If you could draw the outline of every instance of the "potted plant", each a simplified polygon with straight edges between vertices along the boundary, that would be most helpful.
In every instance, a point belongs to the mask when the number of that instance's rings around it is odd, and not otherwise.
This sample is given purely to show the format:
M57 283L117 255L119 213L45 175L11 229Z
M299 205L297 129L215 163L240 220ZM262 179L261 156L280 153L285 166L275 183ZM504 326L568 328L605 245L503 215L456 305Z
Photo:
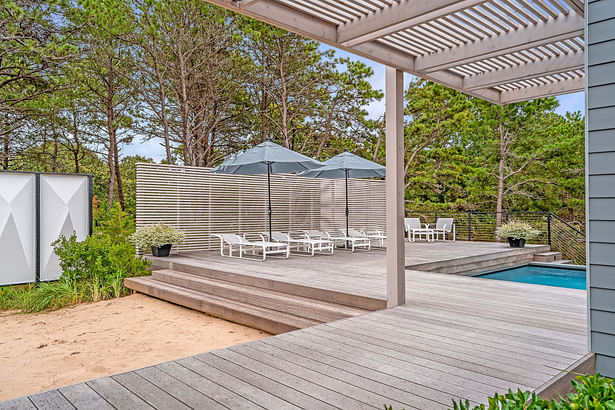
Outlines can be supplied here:
M184 233L170 226L163 224L140 226L128 239L137 247L144 250L148 248L151 248L153 256L161 257L165 257L169 255L172 245L181 243L184 239Z
M525 246L525 242L534 239L539 236L541 232L539 230L535 229L528 223L516 221L510 221L497 228L495 234L500 239L506 239L510 246L516 248L522 248Z

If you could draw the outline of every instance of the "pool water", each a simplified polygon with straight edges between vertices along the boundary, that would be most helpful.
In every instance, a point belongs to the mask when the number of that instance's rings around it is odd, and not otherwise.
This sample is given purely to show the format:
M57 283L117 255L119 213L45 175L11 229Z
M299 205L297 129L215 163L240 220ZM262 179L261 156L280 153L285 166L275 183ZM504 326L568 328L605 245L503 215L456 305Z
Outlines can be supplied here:
M516 282L553 286L577 289L586 289L586 273L584 268L572 268L554 267L538 265L527 265L518 267L481 275L478 277L489 279L493 279Z

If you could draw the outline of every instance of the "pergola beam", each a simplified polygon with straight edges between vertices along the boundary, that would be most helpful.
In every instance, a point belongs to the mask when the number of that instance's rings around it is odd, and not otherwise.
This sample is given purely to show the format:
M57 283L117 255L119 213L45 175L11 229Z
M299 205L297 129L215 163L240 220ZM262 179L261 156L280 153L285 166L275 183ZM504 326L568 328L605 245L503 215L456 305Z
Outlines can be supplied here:
M584 12L584 2L581 0L562 0L565 4L569 6L575 13L581 17L584 17L585 13Z
M528 87L515 90L502 92L501 97L501 103L506 104L546 97L575 92L585 91L585 80L583 76L571 79L563 80L541 86Z
M420 74L415 69L415 58L411 55L376 41L362 44L352 47L336 44L337 32L335 25L312 16L273 0L244 0L240 2L229 0L207 0L207 2L223 7L230 10L296 33L312 39L347 51L399 70L431 80L463 92L463 77L457 74L446 71L430 74ZM500 103L500 92L491 88L486 90L466 91L467 93L494 103Z
M417 57L415 61L415 70L421 73L430 73L503 55L579 36L584 36L584 20L575 13L571 13L567 16L561 15L556 19L550 18L545 22L540 21L527 27L504 33L483 40L436 53Z
M357 20L353 22L339 27L337 35L337 42L346 46L353 46L365 43L392 33L448 15L454 12L484 3L487 0L429 0L403 0L398 3L394 3L383 11Z
M475 75L464 78L463 88L467 90L474 90L492 87L503 84L561 73L584 68L584 54L581 52L571 53L571 54L554 57L505 69Z

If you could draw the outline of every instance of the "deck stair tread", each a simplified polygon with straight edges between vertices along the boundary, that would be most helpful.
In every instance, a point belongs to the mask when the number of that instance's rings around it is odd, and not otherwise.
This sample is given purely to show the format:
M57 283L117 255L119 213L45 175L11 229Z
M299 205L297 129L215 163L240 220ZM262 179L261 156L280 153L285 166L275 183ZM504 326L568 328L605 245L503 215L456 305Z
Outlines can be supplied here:
M442 261L435 261L417 263L410 265L406 264L406 269L444 273L451 273L463 275L472 275L479 272L506 267L522 263L528 263L532 261L537 252L546 251L550 248L546 246L534 246L525 248L511 249L507 249L489 254L454 258Z
M181 258L177 260L173 258L153 258L153 271L164 270L172 270L212 280L219 280L230 283L245 285L278 292L288 295L301 297L360 309L367 311L379 310L386 307L386 299L378 297L357 294L352 292L329 289L321 283L317 285L294 282L270 277L265 277L255 274L254 266L237 264L241 261L246 264L245 260L237 260L227 257L222 264L199 258ZM315 264L313 269L321 269L321 265ZM260 268L260 264L255 267Z
M125 281L127 288L229 320L277 334L335 320L361 315L370 312L368 310L296 295L259 287L168 269L156 270L148 277L129 278Z
M142 277L126 278L125 285L130 289L180 305L204 312L214 316L256 328L270 333L277 334L312 326L323 322L253 305L243 302L239 302L226 298L193 290L156 280L150 276Z
M201 292L242 302L324 322L368 313L368 310L333 303L294 295L290 295L283 292L247 285L224 281L172 270L165 269L154 271L151 276L156 280L184 287Z
M554 251L551 251L547 252L543 252L535 253L533 257L534 262L535 261L542 262L551 262L558 261L562 259L562 253L560 252Z

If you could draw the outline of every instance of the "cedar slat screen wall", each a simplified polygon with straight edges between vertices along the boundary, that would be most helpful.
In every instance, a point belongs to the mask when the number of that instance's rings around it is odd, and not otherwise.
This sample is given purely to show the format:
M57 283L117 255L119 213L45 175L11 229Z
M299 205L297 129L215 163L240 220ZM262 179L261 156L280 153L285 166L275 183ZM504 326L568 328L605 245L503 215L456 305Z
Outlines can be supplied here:
M267 230L267 175L248 176L215 174L206 168L143 163L138 163L137 168L137 226L158 223L164 223L182 230L186 235L185 243L173 247L174 251L212 250L220 248L218 241L210 237L210 233L255 233ZM273 230L288 232L306 229L334 230L345 228L345 210L344 180L316 179L284 174L271 176L271 186ZM385 229L385 184L382 180L349 179L350 227L361 229Z

